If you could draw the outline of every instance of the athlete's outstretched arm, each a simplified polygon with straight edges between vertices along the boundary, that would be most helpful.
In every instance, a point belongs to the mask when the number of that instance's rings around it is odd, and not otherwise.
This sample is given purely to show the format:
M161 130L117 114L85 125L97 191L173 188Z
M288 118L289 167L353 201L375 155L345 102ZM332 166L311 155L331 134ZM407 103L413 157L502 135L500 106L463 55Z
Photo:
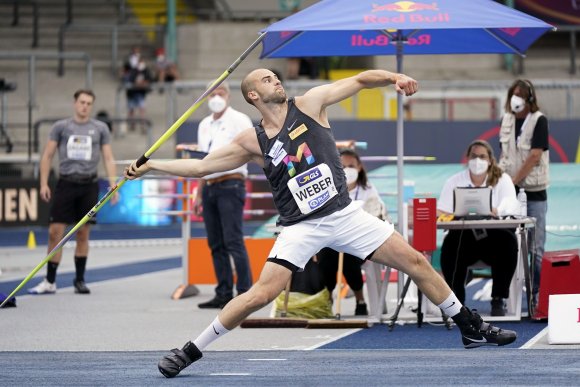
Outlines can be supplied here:
M323 106L328 106L334 104L354 95L363 89L369 89L394 85L397 92L409 96L417 92L418 88L417 81L403 74L390 72L383 70L368 70L351 77L339 80L329 84L313 88L303 95L309 99L318 99Z
M153 160L149 160L137 169L135 160L129 167L125 168L124 175L127 179L132 180L139 177L152 170L164 172L177 176L188 177L202 177L217 172L227 171L236 168L253 160L257 160L255 151L260 156L259 146L253 128L241 132L231 143L211 152L203 159L179 159L167 161Z
M342 79L332 83L312 88L302 96L296 98L296 103L301 110L312 117L318 117L320 123L325 125L327 121L325 111L326 107L339 102L356 94L363 89L369 89L394 85L397 92L409 96L417 92L418 88L418 84L416 80L403 74L390 72L383 70L368 70L348 78Z

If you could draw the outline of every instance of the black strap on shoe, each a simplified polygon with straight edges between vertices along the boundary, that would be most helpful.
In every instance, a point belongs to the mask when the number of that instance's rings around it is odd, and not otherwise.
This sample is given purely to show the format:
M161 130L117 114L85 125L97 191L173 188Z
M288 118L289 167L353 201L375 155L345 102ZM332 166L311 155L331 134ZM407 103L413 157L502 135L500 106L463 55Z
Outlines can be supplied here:
M188 357L191 361L192 363L198 360L202 357L202 352L190 341L186 343L182 349L182 350Z
M485 332L486 335L492 335L497 336L501 333L501 329L490 324L485 322L481 323L480 332Z
M170 351L176 355L174 356L169 355L167 358L174 362L179 368L180 371L184 368L188 366L193 363L193 362L185 352L177 348Z
M171 350L172 353L163 357L159 363L158 366L159 371L167 378L172 378L178 375L182 370L194 362L189 357L185 352L176 348Z
M203 353L192 343L188 341L182 349L178 349L176 348L171 350L171 354L164 356L158 364L159 371L167 378L172 378L178 375L182 370L201 358Z

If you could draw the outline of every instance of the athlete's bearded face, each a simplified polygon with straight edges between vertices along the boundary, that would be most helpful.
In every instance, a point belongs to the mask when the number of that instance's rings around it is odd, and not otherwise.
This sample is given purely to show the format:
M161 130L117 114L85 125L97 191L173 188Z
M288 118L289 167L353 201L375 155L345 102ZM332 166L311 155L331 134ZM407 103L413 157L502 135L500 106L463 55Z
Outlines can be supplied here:
M260 97L263 103L281 104L286 102L287 96L283 87L279 79L273 72L266 70L261 78L260 76L258 87L256 87L256 91Z
M260 97L264 103L268 103L281 104L286 102L287 98L286 94L284 89L280 86L280 87L276 89L272 92L261 93L259 92L257 93L261 96Z

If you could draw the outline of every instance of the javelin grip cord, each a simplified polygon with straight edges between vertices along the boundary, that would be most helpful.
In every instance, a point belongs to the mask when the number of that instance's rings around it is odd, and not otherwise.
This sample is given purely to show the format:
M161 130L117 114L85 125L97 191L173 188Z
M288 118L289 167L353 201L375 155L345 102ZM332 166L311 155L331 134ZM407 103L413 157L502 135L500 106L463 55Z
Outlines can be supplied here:
M149 159L149 157L147 157L144 155L142 155L136 162L136 167L138 168L146 163Z

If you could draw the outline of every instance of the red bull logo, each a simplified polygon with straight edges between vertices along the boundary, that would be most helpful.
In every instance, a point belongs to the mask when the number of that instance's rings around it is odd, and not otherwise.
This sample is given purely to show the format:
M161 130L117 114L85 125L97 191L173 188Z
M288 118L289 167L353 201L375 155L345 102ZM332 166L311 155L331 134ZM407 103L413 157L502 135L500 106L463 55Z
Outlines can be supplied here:
M439 10L435 2L430 4L410 1L398 1L398 2L382 5L373 4L372 12L382 12L386 11L395 12L412 12L426 10L438 11Z
M373 4L370 14L363 15L363 22L371 24L379 24L414 23L446 23L450 21L450 17L448 13L444 12L440 12L437 3L422 3L410 1L397 1L397 2L381 5ZM394 16L379 15L385 12L395 14Z
M351 36L351 47L357 47L386 46L391 44L389 37L385 35L378 35L373 38L366 38L360 34L355 34ZM431 34L422 34L409 38L405 43L410 46L414 46L431 45Z

